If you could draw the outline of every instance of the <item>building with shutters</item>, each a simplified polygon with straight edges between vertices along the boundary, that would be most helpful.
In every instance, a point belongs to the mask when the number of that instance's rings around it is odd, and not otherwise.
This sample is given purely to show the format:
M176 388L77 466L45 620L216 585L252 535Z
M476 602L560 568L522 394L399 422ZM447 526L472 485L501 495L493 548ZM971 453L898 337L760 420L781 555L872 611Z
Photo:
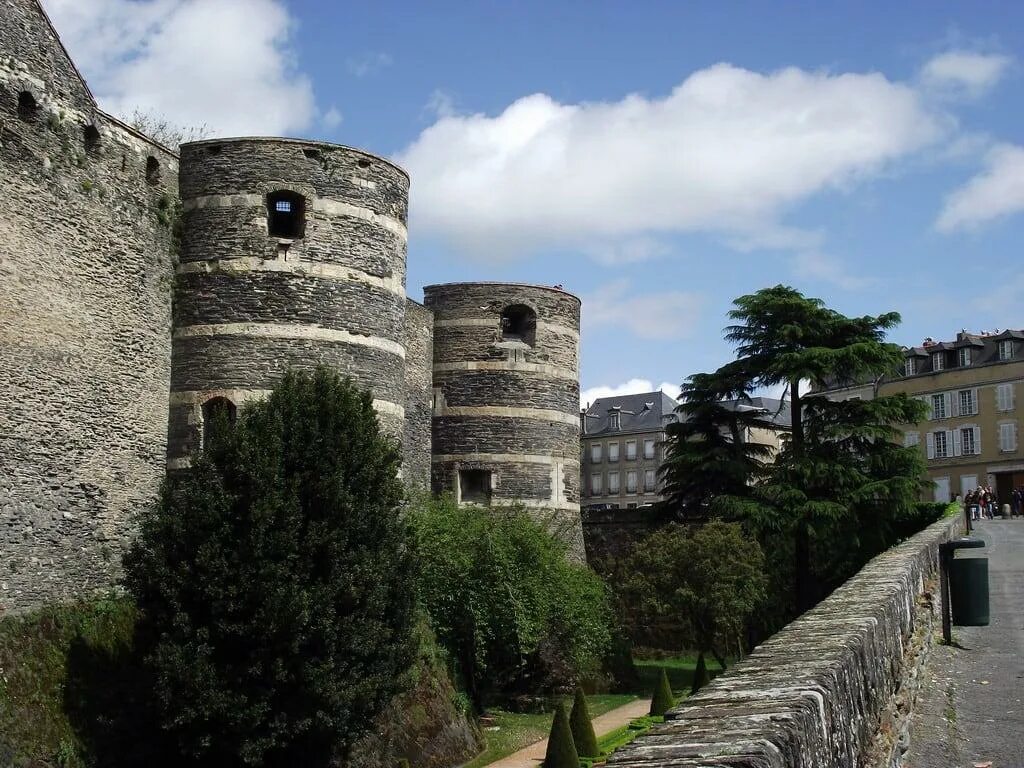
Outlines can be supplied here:
M1024 330L1006 330L999 332L974 334L962 330L953 341L941 342L926 339L921 345L905 349L903 368L897 374L872 383L822 390L827 397L839 400L905 393L922 400L929 409L926 418L917 424L903 425L903 439L907 446L919 446L927 462L929 479L935 484L931 497L938 501L948 501L980 485L992 486L1001 502L1008 501L1012 488L1024 486L1024 452L1021 445L1021 409L1024 404Z

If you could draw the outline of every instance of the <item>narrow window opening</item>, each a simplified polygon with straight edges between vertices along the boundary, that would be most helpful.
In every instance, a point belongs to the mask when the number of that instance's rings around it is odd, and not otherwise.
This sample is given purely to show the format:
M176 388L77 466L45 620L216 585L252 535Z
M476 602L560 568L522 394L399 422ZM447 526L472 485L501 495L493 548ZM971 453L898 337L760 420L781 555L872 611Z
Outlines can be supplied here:
M460 470L459 476L460 482L460 497L462 502L489 505L491 500L491 472L487 470L474 469L470 470Z
M219 396L208 400L202 405L203 427L202 437L204 446L208 445L213 429L219 420L224 419L229 426L235 423L237 416L237 409L234 403L225 397Z
M501 335L502 341L519 341L531 347L535 345L536 319L536 314L532 308L521 304L507 307L501 314Z
M290 239L300 239L304 236L305 216L305 200L300 194L291 191L283 190L270 193L267 197L268 215L268 231L271 236Z
M92 124L88 124L83 128L84 145L87 153L93 154L98 152L100 145L100 133L96 126Z
M35 118L39 110L39 105L32 93L28 91L20 91L18 98L18 106L17 110L20 117L25 120L31 120Z
M302 150L306 158L314 160L319 160L321 156L320 150L308 148Z
M362 158L357 161L358 168L367 169L370 167L371 163L367 158Z
M207 153L211 155L219 155L222 149L220 145L212 145L207 148Z
M159 183L161 175L160 165L158 160L153 156L148 156L146 163L146 181L152 185Z

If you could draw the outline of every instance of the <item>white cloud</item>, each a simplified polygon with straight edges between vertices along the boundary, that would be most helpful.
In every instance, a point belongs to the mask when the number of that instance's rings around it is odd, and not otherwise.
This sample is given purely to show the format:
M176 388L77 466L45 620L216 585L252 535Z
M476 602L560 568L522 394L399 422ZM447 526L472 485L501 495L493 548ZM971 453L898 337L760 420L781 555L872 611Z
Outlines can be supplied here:
M393 63L393 59L389 54L382 52L371 52L347 59L346 66L349 72L359 79L375 73L389 66Z
M291 36L296 24L281 0L44 0L46 9L77 64L82 68L101 106L112 113L126 117L135 109L167 118L176 124L190 126L208 125L215 135L284 134L299 132L308 127L317 113L311 80L297 69Z
M955 96L962 95L972 97L978 97L991 89L1000 80L1012 63L1012 58L1005 55L980 53L961 50L944 52L932 58L922 67L921 78L926 87L944 91Z
M674 399L678 397L680 388L678 384L672 384L666 381L655 387L650 379L634 378L621 384L609 386L608 385L591 387L581 391L580 396L581 409L599 398L637 394L661 390Z
M442 236L467 252L477 251L508 257L543 245L583 246L601 240L614 252L618 242L676 232L708 231L753 244L795 236L779 222L788 208L824 190L845 188L939 139L948 127L947 117L930 109L915 89L877 74L834 74L789 68L766 75L722 63L694 73L662 99L632 94L616 102L563 104L542 93L519 98L498 115L443 113L396 159L413 174L412 215L417 230Z
M798 251L793 257L792 261L794 273L802 277L807 277L831 284L847 290L858 290L877 284L877 278L866 275L857 275L851 274L839 259L829 254L813 250Z
M698 294L675 290L642 294L629 294L630 281L622 279L605 284L582 299L582 321L585 333L598 328L629 331L636 337L648 339L679 339L688 337L694 328L704 299Z
M325 127L329 129L333 129L339 126L343 120L343 115L336 107L332 106L323 114L322 121Z
M947 196L943 209L936 222L936 228L943 232L974 228L991 220L1024 211L1024 148L1010 144L999 144L991 149L986 157L984 170Z

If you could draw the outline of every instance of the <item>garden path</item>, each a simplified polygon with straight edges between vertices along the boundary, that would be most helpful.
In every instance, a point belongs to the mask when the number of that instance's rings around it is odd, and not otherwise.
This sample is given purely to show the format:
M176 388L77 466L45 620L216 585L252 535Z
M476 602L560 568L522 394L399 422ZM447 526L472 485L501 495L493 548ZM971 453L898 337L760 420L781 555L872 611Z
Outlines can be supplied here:
M610 711L592 720L595 732L598 738L617 729L627 725L633 720L648 714L650 707L650 700L646 698L640 698ZM547 747L546 737L514 753L489 764L486 768L535 768L544 758Z

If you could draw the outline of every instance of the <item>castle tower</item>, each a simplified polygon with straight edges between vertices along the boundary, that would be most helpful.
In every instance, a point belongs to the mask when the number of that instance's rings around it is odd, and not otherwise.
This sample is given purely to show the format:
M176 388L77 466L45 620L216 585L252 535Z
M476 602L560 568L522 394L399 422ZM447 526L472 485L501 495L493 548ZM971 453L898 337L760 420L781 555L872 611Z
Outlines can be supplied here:
M181 250L175 297L167 466L182 467L203 439L203 429L212 409L223 408L231 415L244 401L265 396L289 368L308 369L324 363L371 390L383 428L398 438L403 436L405 404L405 275L408 175L392 163L362 151L325 143L272 138L236 138L188 143L181 147L179 187L182 204Z
M520 502L528 507L556 510L569 530L573 545L582 551L579 514L579 383L578 366L580 299L561 290L540 286L498 283L453 283L425 287L425 306L434 312L433 421L432 485L436 491L452 491L460 503L494 504Z

